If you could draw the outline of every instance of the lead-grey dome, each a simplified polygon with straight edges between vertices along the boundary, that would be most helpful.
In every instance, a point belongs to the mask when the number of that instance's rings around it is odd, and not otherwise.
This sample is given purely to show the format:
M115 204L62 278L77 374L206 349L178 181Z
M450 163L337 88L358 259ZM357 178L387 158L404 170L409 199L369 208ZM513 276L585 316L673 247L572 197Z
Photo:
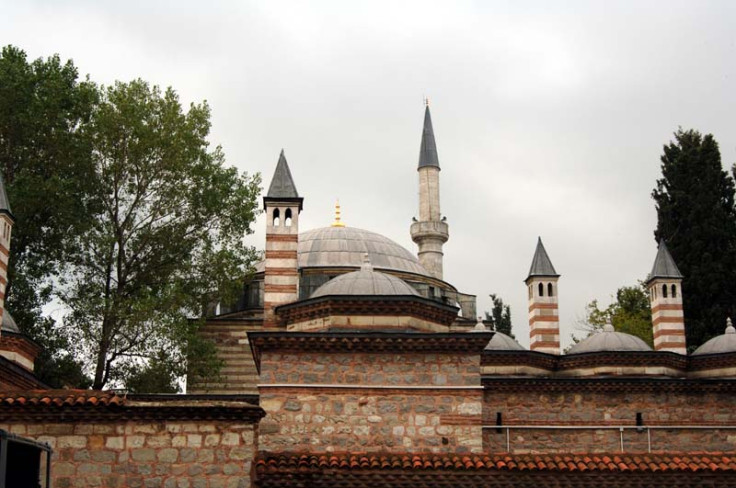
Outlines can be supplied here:
M10 312L6 308L3 312L2 323L1 327L4 332L20 333L20 330Z
M366 296L419 296L415 289L407 283L395 276L375 271L369 263L363 263L360 270L344 274L334 278L318 288L311 296L311 298L327 296L357 295Z
M506 350L526 350L516 340L509 336L500 332L495 331L493 337L485 347L484 350L493 350L497 351Z
M363 256L367 253L371 263L374 268L409 272L421 275L429 275L428 271L421 265L416 257L406 249L385 236L369 231L351 227L325 227L304 232L299 235L298 254L299 268L316 267L349 266L361 266L363 262Z
M736 330L731 323L731 319L728 319L725 333L710 339L695 350L692 354L695 355L718 354L723 353L736 352Z
M569 350L567 354L575 354L596 352L615 351L652 351L651 347L638 337L625 333L615 331L611 324L605 324L603 330L590 336L579 343L572 346Z

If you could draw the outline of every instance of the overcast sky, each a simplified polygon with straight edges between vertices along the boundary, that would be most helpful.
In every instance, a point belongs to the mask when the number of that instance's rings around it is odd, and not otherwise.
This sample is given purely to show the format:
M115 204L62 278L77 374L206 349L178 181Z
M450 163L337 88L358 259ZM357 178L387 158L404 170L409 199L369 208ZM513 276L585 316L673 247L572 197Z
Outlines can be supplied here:
M539 235L560 274L560 308L563 343L567 343L588 302L596 297L607 305L616 289L645 277L654 261L656 213L650 194L660 173L660 153L679 126L713 134L719 143L725 169L736 161L736 1L535 2L264 1L260 2L36 1L0 0L0 45L15 44L34 58L57 53L73 60L81 73L102 84L141 78L158 85L174 87L186 103L207 100L212 110L212 143L222 145L229 163L249 173L262 172L266 187L283 147L298 189L305 198L301 224L303 230L330 225L335 198L340 199L346 224L382 233L416 253L408 232L411 218L418 213L417 163L425 96L429 96L441 167L441 205L450 227L450 239L445 246L445 279L464 292L478 295L479 311L489 308L488 294L494 292L511 304L515 335L528 346L525 279ZM258 220L251 242L260 248L264 245L263 219Z

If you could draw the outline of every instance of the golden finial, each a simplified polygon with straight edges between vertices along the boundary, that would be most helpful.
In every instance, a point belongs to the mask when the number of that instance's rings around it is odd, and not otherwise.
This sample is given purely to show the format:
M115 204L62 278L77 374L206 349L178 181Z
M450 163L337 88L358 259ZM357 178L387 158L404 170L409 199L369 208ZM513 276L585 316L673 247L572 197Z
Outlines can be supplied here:
M341 211L339 202L339 198L335 204L335 221L330 225L333 227L345 227L345 223L341 221Z
M426 107L429 107L430 103L430 102L429 98L425 96L424 98L424 102Z

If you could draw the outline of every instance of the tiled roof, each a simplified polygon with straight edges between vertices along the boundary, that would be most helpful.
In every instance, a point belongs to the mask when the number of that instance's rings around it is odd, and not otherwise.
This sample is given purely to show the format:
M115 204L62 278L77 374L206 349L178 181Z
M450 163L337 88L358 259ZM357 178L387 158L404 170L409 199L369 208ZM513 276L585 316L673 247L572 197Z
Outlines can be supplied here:
M125 401L125 397L110 391L84 390L71 389L34 390L22 391L0 392L0 406L23 405L34 405L64 407L65 406L97 406L122 405Z
M475 455L460 456L456 455L340 454L309 455L294 453L275 454L261 453L256 462L256 472L299 470L344 470L477 471L542 471L587 472L591 471L606 472L701 472L736 472L736 455L727 453L657 453L635 454L503 454L483 456Z
M231 398L220 395L127 395L109 391L66 389L56 390L17 390L0 392L0 419L7 418L47 421L55 421L61 419L67 421L129 419L174 420L172 419L237 419L246 422L256 422L266 414L257 404L253 404L251 398Z

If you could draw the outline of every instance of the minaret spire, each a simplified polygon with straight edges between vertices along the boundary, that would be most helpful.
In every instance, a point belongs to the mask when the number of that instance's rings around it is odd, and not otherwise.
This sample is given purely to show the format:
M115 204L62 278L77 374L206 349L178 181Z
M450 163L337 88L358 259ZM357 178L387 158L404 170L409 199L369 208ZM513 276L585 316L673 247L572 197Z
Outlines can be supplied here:
M427 166L430 166L440 168L438 155L429 106L428 100L427 99L426 104L420 151L418 166L420 168Z
M443 279L443 244L449 239L449 231L448 226L441 214L440 209L439 178L440 167L428 101L426 101L425 113L420 148L418 165L419 187L419 218L411 226L410 230L412 239L418 246L418 257L421 264L436 278Z

